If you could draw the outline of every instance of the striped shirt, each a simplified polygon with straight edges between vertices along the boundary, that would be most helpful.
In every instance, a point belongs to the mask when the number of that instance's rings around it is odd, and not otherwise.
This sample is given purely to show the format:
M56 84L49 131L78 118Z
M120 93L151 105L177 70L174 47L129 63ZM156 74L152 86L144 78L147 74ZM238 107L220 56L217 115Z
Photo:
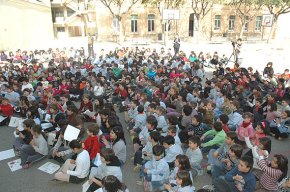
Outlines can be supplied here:
M282 175L283 174L281 170L274 168L271 167L267 165L267 163L265 159L260 159L257 164L261 168L262 172L262 174L260 178L260 183L262 186L264 188L270 191L277 191L278 189L278 181L279 179Z

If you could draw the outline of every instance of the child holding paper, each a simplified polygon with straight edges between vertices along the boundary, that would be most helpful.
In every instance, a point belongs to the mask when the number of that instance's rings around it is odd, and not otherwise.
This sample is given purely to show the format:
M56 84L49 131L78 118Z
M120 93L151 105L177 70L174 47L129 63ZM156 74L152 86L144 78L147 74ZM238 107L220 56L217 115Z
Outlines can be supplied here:
M16 134L20 136L16 138L13 146L15 150L17 155L20 155L20 150L21 148L24 144L29 145L29 144L33 138L31 131L32 128L35 124L34 120L30 119L29 119L22 121L22 125L19 125L16 129Z
M77 183L76 184L83 182L85 180L89 173L90 167L90 157L88 151L84 150L83 150L81 141L77 140L72 140L69 145L72 151L77 154L77 156L76 160L68 159L67 159L65 163L60 170L56 173L54 177L56 178L51 181L52 182L56 183L63 182Z
M48 147L47 143L42 134L42 130L40 126L39 125L35 125L34 127L33 125L31 132L33 136L33 138L30 142L29 145L25 144L22 146L20 150L21 154L21 164L23 169L26 169L31 167L33 162L35 162L45 157L48 153Z
M0 126L3 126L7 124L8 122L9 124L10 119L13 114L13 108L11 104L9 104L9 100L7 98L3 98L2 100L2 104L0 106L0 110L2 113L2 115L4 119L0 122Z

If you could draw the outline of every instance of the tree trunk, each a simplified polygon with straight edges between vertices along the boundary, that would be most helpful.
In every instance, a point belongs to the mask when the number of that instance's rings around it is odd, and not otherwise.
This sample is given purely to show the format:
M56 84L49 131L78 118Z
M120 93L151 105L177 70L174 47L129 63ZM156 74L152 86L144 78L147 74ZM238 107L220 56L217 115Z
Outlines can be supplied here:
M241 27L239 38L241 38L242 39L244 31L245 25L246 27L246 23L245 21L242 25L242 29Z
M274 19L273 24L270 31L267 41L268 44L272 38L273 39L274 34L276 31L277 24L277 20L275 20Z
M119 22L119 26L120 30L119 28L119 34L118 43L120 44L124 42L124 36L123 31L123 27L121 18L117 21Z

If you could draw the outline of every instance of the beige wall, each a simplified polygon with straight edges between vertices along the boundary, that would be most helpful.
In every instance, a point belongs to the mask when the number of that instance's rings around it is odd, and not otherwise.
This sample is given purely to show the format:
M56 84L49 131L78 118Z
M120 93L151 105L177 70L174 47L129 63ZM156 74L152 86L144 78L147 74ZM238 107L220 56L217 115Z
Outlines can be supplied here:
M50 5L43 5L26 2L23 0L0 0L0 21L1 25L0 32L0 50L15 50L19 48L24 49L29 49L42 48L47 47L46 44L53 40L53 28L51 14L51 10Z

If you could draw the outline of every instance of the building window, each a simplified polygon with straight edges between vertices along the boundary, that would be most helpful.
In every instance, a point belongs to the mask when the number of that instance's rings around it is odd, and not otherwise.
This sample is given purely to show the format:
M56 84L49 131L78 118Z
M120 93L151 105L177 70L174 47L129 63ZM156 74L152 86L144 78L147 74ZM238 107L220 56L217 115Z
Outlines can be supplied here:
M231 15L229 21L229 31L234 31L235 25L235 16Z
M169 21L168 22L168 31L172 30L171 29L171 25ZM164 31L167 31L167 22L165 22L164 27Z
M131 15L131 32L137 32L137 22L138 16L136 15Z
M154 25L155 15L151 14L149 15L148 16L148 32L154 32Z
M114 30L117 32L121 31L120 30L120 27L119 22L117 17L113 17L112 25Z
M257 15L256 20L255 30L260 32L261 30L262 16L258 16Z
M62 9L55 9L55 17L64 17L64 13Z
M249 17L247 16L245 16L244 20L245 24L244 27L244 31L248 31L249 21Z
M221 28L221 15L215 15L214 26L214 30L220 30Z
M65 28L63 27L57 27L56 30L57 28L57 32L65 32Z

